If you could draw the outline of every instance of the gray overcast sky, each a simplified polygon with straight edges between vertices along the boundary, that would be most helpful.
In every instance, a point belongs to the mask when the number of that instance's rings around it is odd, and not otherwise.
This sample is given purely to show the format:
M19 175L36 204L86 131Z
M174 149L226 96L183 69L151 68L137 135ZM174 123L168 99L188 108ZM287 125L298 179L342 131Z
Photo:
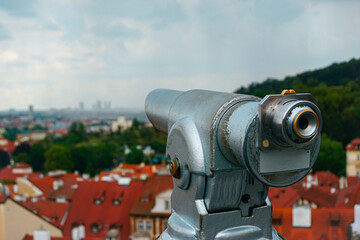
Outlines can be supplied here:
M123 1L117 0L96 1L84 0L1 0L0 8L0 109L25 109L32 103L36 109L75 106L82 100L88 109L96 100L111 101L113 106L142 108L148 92L156 88L168 88L184 90L198 88L222 91L233 91L241 86L270 77L280 78L307 70L326 66L332 63L360 57L360 1L339 1L323 0L313 1L220 0L216 1L180 0Z

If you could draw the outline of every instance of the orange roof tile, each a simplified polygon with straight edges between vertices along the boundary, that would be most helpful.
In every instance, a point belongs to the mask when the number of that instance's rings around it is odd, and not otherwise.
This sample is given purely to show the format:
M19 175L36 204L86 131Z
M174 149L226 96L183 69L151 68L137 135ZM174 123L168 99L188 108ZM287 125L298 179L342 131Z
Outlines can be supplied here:
M342 190L339 192L338 197L336 203L336 207L339 208L353 208L355 204L359 204L360 202L360 182L358 182L358 183Z
M48 176L45 177L37 179L29 179L29 181L37 187L43 192L45 197L49 197L48 196L53 189L53 183L56 179L52 177Z
M26 202L22 202L21 204L36 214L42 217L56 225L60 227L61 227L61 222L69 206L69 203L60 203L52 201L44 200L39 200L35 202L30 201Z
M355 150L356 146L356 145L360 145L360 138L355 138L355 139L350 142L352 143L349 143L346 147L347 150Z
M144 182L132 182L127 186L120 186L115 182L81 182L74 194L68 216L63 231L65 236L71 236L71 232L73 224L83 224L85 228L85 235L88 237L105 237L108 230L114 225L121 228L120 231L120 239L128 239L130 234L130 222L129 211L133 203L136 196L140 193L144 186ZM102 227L98 233L91 233L91 225L95 223L99 224ZM117 197L120 199L113 199Z
M151 209L154 207L155 203L155 196L159 193L169 189L173 189L173 184L172 177L169 175L155 175L151 177L150 177L146 183L145 184L144 189L141 194L137 197L135 202L131 209L130 214L133 215L153 215L153 213L151 213Z
M281 225L274 225L274 228L282 235L287 239L300 239L315 240L324 239L323 236L331 237L326 239L334 239L343 240L348 239L348 229L349 225L354 219L354 209L312 209L311 216L311 228L292 227L292 208L274 208L273 213L281 217ZM277 220L276 223L280 223Z
M300 196L295 189L294 189L290 186L288 187L277 188L271 187L269 189L268 196L270 201L273 207L291 207L296 201Z

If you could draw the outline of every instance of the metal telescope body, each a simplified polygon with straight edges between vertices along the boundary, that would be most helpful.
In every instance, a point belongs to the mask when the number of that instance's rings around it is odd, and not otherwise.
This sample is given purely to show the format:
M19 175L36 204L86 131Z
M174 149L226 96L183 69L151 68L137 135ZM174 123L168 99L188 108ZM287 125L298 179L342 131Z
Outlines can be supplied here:
M292 89L277 95L268 95L261 99L254 96L199 90L193 90L184 92L164 89L153 90L147 97L145 107L148 118L157 129L168 134L166 153L174 185L171 201L172 213L168 221L168 227L159 237L164 240L173 239L283 239L272 227L272 208L267 196L269 186L281 187L293 184L303 178L311 169L317 157L320 147L321 114L316 101L311 94L296 94Z

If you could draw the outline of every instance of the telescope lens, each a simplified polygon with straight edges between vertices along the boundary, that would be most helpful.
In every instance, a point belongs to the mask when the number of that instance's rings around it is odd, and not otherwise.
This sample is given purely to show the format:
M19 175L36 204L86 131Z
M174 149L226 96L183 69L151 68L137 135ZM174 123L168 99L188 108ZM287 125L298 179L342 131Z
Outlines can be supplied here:
M312 108L308 106L299 106L292 110L289 116L288 121L288 133L292 140L299 141L305 141L309 139L314 136L317 132L319 127L319 118L318 116Z
M299 125L300 129L304 130L305 129L308 127L309 123L308 119L307 119L303 117L302 116L299 120Z
M295 132L297 136L303 139L306 139L311 137L317 132L318 126L318 118L315 112L310 110L304 110L299 113L295 119L293 126Z

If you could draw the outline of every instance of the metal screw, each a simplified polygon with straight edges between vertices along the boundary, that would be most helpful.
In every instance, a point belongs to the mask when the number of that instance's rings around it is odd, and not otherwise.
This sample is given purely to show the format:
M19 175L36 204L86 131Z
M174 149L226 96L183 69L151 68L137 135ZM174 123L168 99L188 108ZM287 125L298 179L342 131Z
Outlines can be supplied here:
M171 161L169 165L169 169L171 174L174 178L180 178L180 166L179 159L176 157L174 157Z

